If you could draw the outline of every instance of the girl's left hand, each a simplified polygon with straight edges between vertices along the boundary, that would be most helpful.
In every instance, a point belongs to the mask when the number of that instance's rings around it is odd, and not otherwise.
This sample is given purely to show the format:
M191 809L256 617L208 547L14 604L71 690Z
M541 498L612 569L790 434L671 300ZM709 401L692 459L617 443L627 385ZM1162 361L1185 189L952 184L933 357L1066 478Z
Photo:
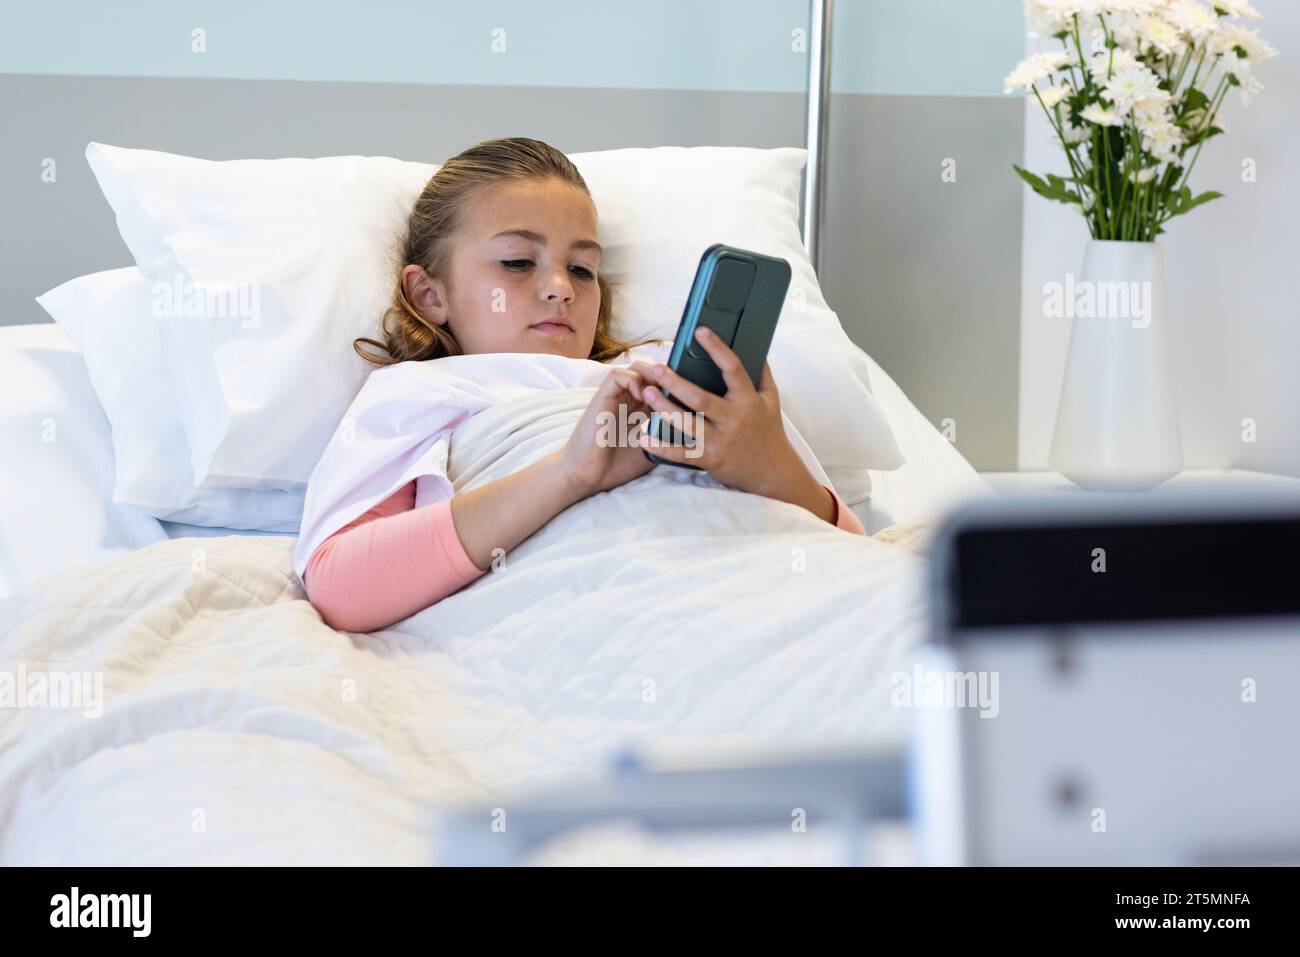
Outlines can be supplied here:
M665 460L693 465L709 472L719 481L736 489L803 505L832 522L834 499L814 478L787 437L781 415L779 394L769 366L765 361L757 390L737 355L706 327L700 326L695 336L721 371L728 390L722 397L690 382L661 364L647 370L650 383L641 389L647 406L669 417L669 423L694 439L695 447L663 444L642 433L640 445ZM690 408L685 411L653 386L654 382Z
M571 486L580 497L610 490L644 474L653 467L635 443L640 427L638 420L644 421L649 416L642 395L644 369L649 364L640 361L628 367L616 367L610 370L596 391L559 456ZM623 422L629 426L625 436L622 426Z

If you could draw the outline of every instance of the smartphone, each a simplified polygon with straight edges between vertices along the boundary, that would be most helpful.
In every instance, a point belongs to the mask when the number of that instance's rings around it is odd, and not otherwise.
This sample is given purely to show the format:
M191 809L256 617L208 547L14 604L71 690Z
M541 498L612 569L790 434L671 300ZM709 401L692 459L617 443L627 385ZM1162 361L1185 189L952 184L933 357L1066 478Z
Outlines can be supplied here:
M696 329L703 324L712 330L737 356L757 388L791 278L791 268L787 260L716 243L703 252L667 365L687 380L720 396L728 391L721 371L695 337ZM660 441L690 448L691 441L655 411L651 414L645 432ZM657 464L671 464L699 470L700 466L679 462L668 462L643 448L646 457ZM689 408L665 389L663 394L685 410Z

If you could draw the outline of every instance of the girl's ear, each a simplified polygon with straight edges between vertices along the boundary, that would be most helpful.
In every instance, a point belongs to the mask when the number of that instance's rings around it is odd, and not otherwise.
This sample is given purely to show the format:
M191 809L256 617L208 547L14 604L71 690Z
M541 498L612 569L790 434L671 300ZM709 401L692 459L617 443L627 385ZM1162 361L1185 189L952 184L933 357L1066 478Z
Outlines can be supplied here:
M408 302L427 320L437 325L445 325L448 319L445 289L442 283L428 274L420 265L408 264L402 269L401 280L403 290Z

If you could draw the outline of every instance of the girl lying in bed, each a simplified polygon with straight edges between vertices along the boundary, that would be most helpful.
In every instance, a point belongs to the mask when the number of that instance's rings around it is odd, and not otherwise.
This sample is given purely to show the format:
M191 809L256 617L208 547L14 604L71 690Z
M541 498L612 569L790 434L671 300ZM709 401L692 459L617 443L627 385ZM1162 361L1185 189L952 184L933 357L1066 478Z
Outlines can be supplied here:
M563 153L535 139L486 140L444 163L425 186L411 214L392 306L382 321L384 342L360 338L353 348L377 365L309 481L295 568L325 623L344 631L367 632L390 625L462 588L562 511L589 496L621 486L654 468L641 449L702 468L722 485L795 504L843 530L864 535L864 528L835 492L807 445L781 414L777 387L767 365L756 390L733 352L714 337L699 340L723 372L729 391L720 397L694 386L663 366L671 344L663 340L623 343L612 336L610 288L602 275L596 209L581 174ZM447 437L455 426L512 389L593 385L596 391L564 446L509 476L457 494L446 477ZM680 416L672 421L692 436L696 447L663 446L632 427L618 444L609 442L609 422L640 422L653 410ZM401 396L429 393L429 376L445 370L449 378L436 413L403 411ZM456 380L452 374L472 357L483 357L468 379ZM683 419L662 389L680 397L696 413ZM386 357L361 350L362 341L385 349ZM513 371L525 359L535 359L527 374ZM415 427L391 425L405 416L417 420Z

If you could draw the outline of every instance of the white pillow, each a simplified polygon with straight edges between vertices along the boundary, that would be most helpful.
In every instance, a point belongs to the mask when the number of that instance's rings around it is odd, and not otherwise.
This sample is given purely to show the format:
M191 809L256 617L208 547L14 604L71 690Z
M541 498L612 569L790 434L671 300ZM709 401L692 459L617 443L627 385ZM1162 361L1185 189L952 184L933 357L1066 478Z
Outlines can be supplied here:
M157 299L153 285L134 266L77 277L36 298L81 353L100 403L111 425L115 469L112 502L137 508L157 518L197 525L296 533L302 518L302 491L226 489L198 489L193 486L187 443L172 393L172 383L164 363L153 311Z
M157 519L131 509L115 505L110 501L114 457L109 424L97 400L84 363L66 336L52 323L0 326L0 377L5 397L0 406L0 448L4 454L0 470L0 601L37 580L77 566L86 566L167 538ZM9 644L1 658L19 653ZM0 642L9 637L0 632Z
M673 338L700 259L709 245L720 242L785 259L791 264L791 282L769 354L769 362L781 392L781 406L813 450L842 497L851 505L866 499L872 490L868 469L895 470L905 461L893 437L888 418L872 395L868 356L849 338L823 296L798 228L801 176L807 153L799 148L662 147L625 149L572 155L596 201L604 264L620 284L616 303L621 335Z
M378 336L378 322L389 301L407 215L435 166L379 157L214 161L90 143L86 156L118 219L119 230L144 274L175 289L170 314L159 319L163 348L174 377L196 485L302 490L326 444L371 368L351 348L357 335ZM572 154L596 201L604 272L618 285L616 333L627 338L673 335L700 255L714 241L789 259L793 281L770 357L786 411L848 502L860 501L870 491L867 469L894 470L903 460L884 414L872 398L865 359L826 305L798 236L798 198L804 149L667 148ZM207 318L196 318L194 304L212 302Z
M937 525L951 508L974 497L995 495L991 487L957 449L917 408L884 369L867 356L873 383L873 395L888 417L905 462L899 469L873 475L869 504L854 510L871 536L892 523L919 523Z

